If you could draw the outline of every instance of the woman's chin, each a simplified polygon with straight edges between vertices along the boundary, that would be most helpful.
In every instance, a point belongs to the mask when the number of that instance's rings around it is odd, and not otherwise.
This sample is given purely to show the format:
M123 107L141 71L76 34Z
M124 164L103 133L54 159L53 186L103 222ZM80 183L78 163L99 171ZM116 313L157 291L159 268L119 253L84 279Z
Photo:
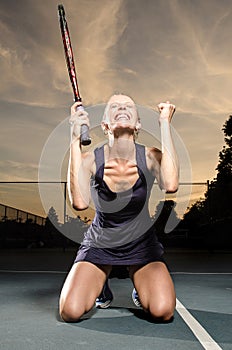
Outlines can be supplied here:
M123 121L125 120L122 120L116 123L112 126L112 130L123 129L134 130L135 128L134 126L130 124L127 120Z

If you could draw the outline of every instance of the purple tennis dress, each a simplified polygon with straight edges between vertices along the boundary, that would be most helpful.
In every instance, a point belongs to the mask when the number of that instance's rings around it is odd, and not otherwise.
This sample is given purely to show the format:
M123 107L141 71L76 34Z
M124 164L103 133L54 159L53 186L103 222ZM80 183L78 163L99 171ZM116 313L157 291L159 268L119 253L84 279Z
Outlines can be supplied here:
M136 159L139 177L133 187L128 190L121 192L112 192L103 179L105 162L104 159L104 145L95 149L96 174L91 180L91 194L96 210L95 216L92 223L85 234L83 240L76 257L75 262L82 261L87 261L95 264L110 265L129 265L146 264L153 261L163 261L162 256L164 252L162 244L158 240L155 231L154 224L151 219L148 208L148 204L151 190L155 178L148 169L146 164L145 147L139 144L135 144L136 150Z

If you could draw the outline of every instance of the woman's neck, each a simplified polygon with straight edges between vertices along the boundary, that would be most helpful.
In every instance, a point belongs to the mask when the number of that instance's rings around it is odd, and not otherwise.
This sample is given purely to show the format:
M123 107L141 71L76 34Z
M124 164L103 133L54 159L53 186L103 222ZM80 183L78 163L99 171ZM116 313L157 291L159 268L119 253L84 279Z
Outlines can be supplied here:
M113 159L119 161L135 161L135 144L134 139L132 135L124 135L120 137L115 137L114 140L112 147L108 147L108 154L107 156L108 160Z

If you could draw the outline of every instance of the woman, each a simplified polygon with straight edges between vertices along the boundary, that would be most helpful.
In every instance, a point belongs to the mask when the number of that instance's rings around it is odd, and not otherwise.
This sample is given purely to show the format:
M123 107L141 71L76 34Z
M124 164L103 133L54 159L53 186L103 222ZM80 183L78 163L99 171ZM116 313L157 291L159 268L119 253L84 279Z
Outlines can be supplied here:
M95 217L87 232L77 255L75 262L68 275L61 292L60 301L60 315L65 322L77 322L83 314L91 310L96 301L101 305L101 292L107 290L111 302L112 296L107 284L107 280L113 265L126 265L134 285L133 298L135 303L139 305L155 319L161 321L168 321L172 319L175 307L175 292L172 280L162 257L163 253L163 247L158 241L154 231L148 209L148 202L151 189L155 178L163 192L175 192L178 187L178 161L170 130L170 123L176 107L168 102L158 104L159 122L161 131L162 151L155 148L148 148L135 143L135 136L141 127L140 121L135 103L130 97L121 94L112 96L109 100L103 117L102 128L109 138L109 142L93 151L82 153L80 142L80 129L83 124L89 125L89 121L87 111L77 111L78 103L74 103L71 109L72 141L70 149L69 177L69 194L73 207L79 211L88 208L92 196L96 209Z

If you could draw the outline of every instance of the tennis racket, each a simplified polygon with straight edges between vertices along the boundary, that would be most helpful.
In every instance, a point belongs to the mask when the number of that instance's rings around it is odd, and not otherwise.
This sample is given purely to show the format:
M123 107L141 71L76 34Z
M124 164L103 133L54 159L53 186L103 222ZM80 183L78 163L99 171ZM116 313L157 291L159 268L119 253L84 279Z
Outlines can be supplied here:
M58 5L58 11L61 33L63 41L65 56L68 70L69 76L73 91L74 96L74 100L75 102L79 102L81 103L82 101L79 90L77 79L76 71L74 61L74 57L71 42L70 36L66 19L63 5ZM85 124L81 126L81 136L80 141L82 145L88 145L91 143L91 139L89 136L89 130L88 126ZM80 110L84 110L84 108L81 104L77 109Z

